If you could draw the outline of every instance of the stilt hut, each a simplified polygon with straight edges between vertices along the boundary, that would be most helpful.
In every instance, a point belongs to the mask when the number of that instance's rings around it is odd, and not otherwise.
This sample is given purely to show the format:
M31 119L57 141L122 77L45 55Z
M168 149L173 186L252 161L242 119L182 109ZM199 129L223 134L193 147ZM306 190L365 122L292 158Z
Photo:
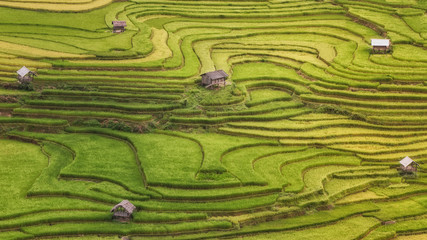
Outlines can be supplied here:
M113 33L120 33L125 31L125 27L127 26L126 21L112 21L113 29Z
M123 200L123 201L113 207L110 212L113 212L113 219L121 221L129 221L132 219L132 215L136 208L134 205L127 200Z
M412 160L410 157L407 156L401 160L400 163L401 164L400 167L401 171L405 173L416 173L418 168L419 164Z
M391 50L391 41L388 39L371 39L371 42L372 50L374 53L378 53L380 52L385 53Z
M22 68L17 71L18 76L17 77L19 83L24 84L28 84L32 82L34 77L34 76L38 75L36 73L31 71L27 68L24 65Z
M225 86L226 84L226 79L228 78L228 74L226 73L222 70L218 70L216 71L208 72L201 75L202 79L202 85L206 87L207 88L214 86Z

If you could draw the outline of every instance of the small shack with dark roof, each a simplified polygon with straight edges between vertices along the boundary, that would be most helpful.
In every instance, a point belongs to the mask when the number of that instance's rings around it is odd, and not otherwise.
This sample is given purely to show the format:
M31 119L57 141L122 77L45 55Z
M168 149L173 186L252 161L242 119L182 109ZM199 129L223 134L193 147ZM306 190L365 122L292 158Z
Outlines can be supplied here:
M33 81L33 77L37 75L36 73L31 71L27 68L24 65L22 68L17 71L18 76L17 77L19 83L24 84L28 84Z
M401 170L406 173L416 173L418 169L418 163L417 163L409 157L405 157L404 159L400 160L400 170Z
M383 52L383 53L387 52L391 50L391 41L388 39L371 39L371 42L372 50L374 53L379 52Z
M120 33L125 31L125 27L127 26L126 21L112 21L113 29L113 33Z
M130 221L132 217L132 215L136 208L134 205L127 200L123 200L123 201L113 207L110 212L113 212L113 219L115 219L121 221Z
M226 79L228 78L228 74L226 73L222 70L218 70L216 71L208 72L201 75L202 79L202 85L207 87L208 88L212 86L221 86L221 85L225 86L226 84Z

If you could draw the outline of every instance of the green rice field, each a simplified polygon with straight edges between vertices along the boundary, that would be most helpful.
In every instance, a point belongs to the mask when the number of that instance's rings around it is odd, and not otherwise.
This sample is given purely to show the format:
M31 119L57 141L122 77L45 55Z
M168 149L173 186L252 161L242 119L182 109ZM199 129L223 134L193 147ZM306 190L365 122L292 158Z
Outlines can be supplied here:
M427 238L427 90L427 0L126 0L122 1L102 0L0 0L0 239L110 240L115 239L246 239L411 240ZM208 89L201 85L201 74L221 69L229 75L226 86ZM137 208L130 222L113 221L112 208L126 198ZM38 74L29 85L18 84L16 72L23 66ZM391 50L385 53L373 53L370 39L391 39ZM418 162L418 172L407 174L401 172L399 161L407 156ZM113 33L112 21L126 21L126 31Z

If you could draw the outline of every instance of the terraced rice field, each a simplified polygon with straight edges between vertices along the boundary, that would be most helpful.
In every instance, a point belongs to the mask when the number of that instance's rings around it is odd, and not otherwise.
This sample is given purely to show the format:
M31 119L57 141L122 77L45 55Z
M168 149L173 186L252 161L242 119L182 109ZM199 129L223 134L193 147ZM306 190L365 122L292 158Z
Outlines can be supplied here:
M90 0L0 1L0 239L117 239L124 236L141 239L425 239L427 230L427 19L427 1L421 0L259 0L255 1L135 0L128 1ZM200 74L221 69L229 74L230 85L220 89L209 90L199 86ZM138 209L130 223L112 221L111 208L124 199L130 200ZM16 82L16 71L24 65L38 74L33 83L34 91L20 90ZM419 163L417 176L401 176L398 171L399 161L407 155ZM371 54L371 38L389 38L392 43L392 52L385 54ZM113 20L127 21L126 32L112 34Z

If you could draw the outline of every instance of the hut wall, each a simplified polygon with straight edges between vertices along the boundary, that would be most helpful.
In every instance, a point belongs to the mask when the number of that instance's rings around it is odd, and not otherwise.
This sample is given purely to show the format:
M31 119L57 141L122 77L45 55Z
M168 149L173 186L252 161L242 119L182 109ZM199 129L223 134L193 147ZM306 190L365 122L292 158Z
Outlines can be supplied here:
M202 75L202 84L205 85L210 85L212 82L212 80L206 75Z
M405 172L415 172L417 171L417 167L413 165L410 165L406 167L402 166L401 165L401 170Z
M212 84L213 83L214 84L220 84L225 82L225 78L221 78L213 80Z
M384 52L390 49L388 48L390 47L382 46L374 46L373 49L375 51L384 51Z
M124 32L125 28L122 26L114 26L113 28L113 32L116 33Z
M24 76L17 76L17 80L18 79L20 83L29 83L33 81L33 77L30 75L28 74Z
M121 221L127 221L131 220L132 216L128 212L124 211L115 211L113 215L113 219L115 219Z

